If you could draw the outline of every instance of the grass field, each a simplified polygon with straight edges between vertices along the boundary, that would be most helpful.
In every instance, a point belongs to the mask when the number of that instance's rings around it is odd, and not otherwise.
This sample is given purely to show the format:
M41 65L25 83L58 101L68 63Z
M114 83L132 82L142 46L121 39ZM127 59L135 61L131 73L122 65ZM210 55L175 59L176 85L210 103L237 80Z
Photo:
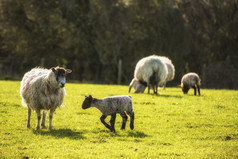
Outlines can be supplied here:
M168 88L165 90L159 89L159 95L147 94L138 94L130 93L134 102L135 122L135 130L130 130L128 122L125 130L120 130L122 118L117 114L115 126L116 130L116 134L112 136L100 121L101 114L96 108L82 109L82 104L85 95L92 95L99 98L107 96L128 94L128 86L105 85L79 84L66 83L66 89L67 93L64 103L65 106L57 110L53 117L53 130L42 129L35 132L36 120L36 113L32 113L31 120L31 129L26 128L27 114L27 109L21 105L21 99L19 93L20 81L0 81L0 158L95 158L200 158L238 158L238 91L230 90L223 90L201 89L201 96L193 96L193 90L190 90L188 95L183 95L181 89L177 88ZM45 124L48 126L48 116ZM110 117L105 120L108 122Z

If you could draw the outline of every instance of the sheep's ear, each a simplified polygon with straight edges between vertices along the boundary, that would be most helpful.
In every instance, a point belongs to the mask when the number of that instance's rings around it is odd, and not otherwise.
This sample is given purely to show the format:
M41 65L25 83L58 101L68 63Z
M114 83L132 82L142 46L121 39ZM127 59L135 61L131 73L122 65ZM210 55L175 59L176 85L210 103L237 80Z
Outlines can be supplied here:
M89 98L92 98L91 94L90 96L89 94Z
M56 71L54 67L51 68L52 72L56 73Z
M68 74L72 72L72 71L73 70L69 69L64 70L66 71L66 74Z

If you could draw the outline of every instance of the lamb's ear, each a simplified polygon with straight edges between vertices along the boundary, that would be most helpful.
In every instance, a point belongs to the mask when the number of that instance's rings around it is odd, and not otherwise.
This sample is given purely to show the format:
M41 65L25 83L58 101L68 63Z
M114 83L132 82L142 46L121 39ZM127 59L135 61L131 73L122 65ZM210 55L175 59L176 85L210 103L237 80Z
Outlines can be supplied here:
M69 69L64 70L66 71L66 74L68 74L72 72L72 71L73 70Z
M52 72L56 73L56 71L54 67L51 68Z

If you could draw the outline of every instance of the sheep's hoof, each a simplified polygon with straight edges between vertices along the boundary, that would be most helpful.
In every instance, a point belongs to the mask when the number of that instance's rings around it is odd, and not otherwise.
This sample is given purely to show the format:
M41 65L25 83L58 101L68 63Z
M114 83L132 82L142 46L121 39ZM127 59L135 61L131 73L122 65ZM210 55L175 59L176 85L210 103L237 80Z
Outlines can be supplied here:
M130 125L131 130L133 130L134 129L134 125Z
M39 130L40 128L40 126L36 126L36 130Z
M45 125L41 125L42 130L43 129L46 129L46 126Z
M30 124L27 124L27 128L30 128Z

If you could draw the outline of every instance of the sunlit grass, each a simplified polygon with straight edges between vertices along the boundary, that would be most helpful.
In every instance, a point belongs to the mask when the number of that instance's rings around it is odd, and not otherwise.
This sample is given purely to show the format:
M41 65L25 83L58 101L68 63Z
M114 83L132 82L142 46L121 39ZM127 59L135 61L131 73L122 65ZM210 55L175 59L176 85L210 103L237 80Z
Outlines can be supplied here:
M66 88L67 94L65 98L64 107L57 109L53 117L53 130L42 129L39 131L35 131L36 121L36 114L32 113L30 130L26 128L27 108L22 107L19 92L20 82L0 81L0 158L21 158L25 157L36 158L138 158L238 158L238 91L230 90L221 90L201 89L201 96L193 96L193 90L190 90L189 95L183 95L181 89L177 88L168 88L165 90L159 89L159 95L138 94L130 93L134 102L135 122L135 130L130 130L128 122L125 130L120 130L122 120L119 114L117 116L115 126L116 134L112 136L100 121L101 112L94 108L83 110L81 107L85 95L90 95L100 98L108 96L117 95L128 94L128 86L103 85L83 84L73 84L67 83ZM110 117L105 120L108 122ZM46 125L48 126L48 117Z

